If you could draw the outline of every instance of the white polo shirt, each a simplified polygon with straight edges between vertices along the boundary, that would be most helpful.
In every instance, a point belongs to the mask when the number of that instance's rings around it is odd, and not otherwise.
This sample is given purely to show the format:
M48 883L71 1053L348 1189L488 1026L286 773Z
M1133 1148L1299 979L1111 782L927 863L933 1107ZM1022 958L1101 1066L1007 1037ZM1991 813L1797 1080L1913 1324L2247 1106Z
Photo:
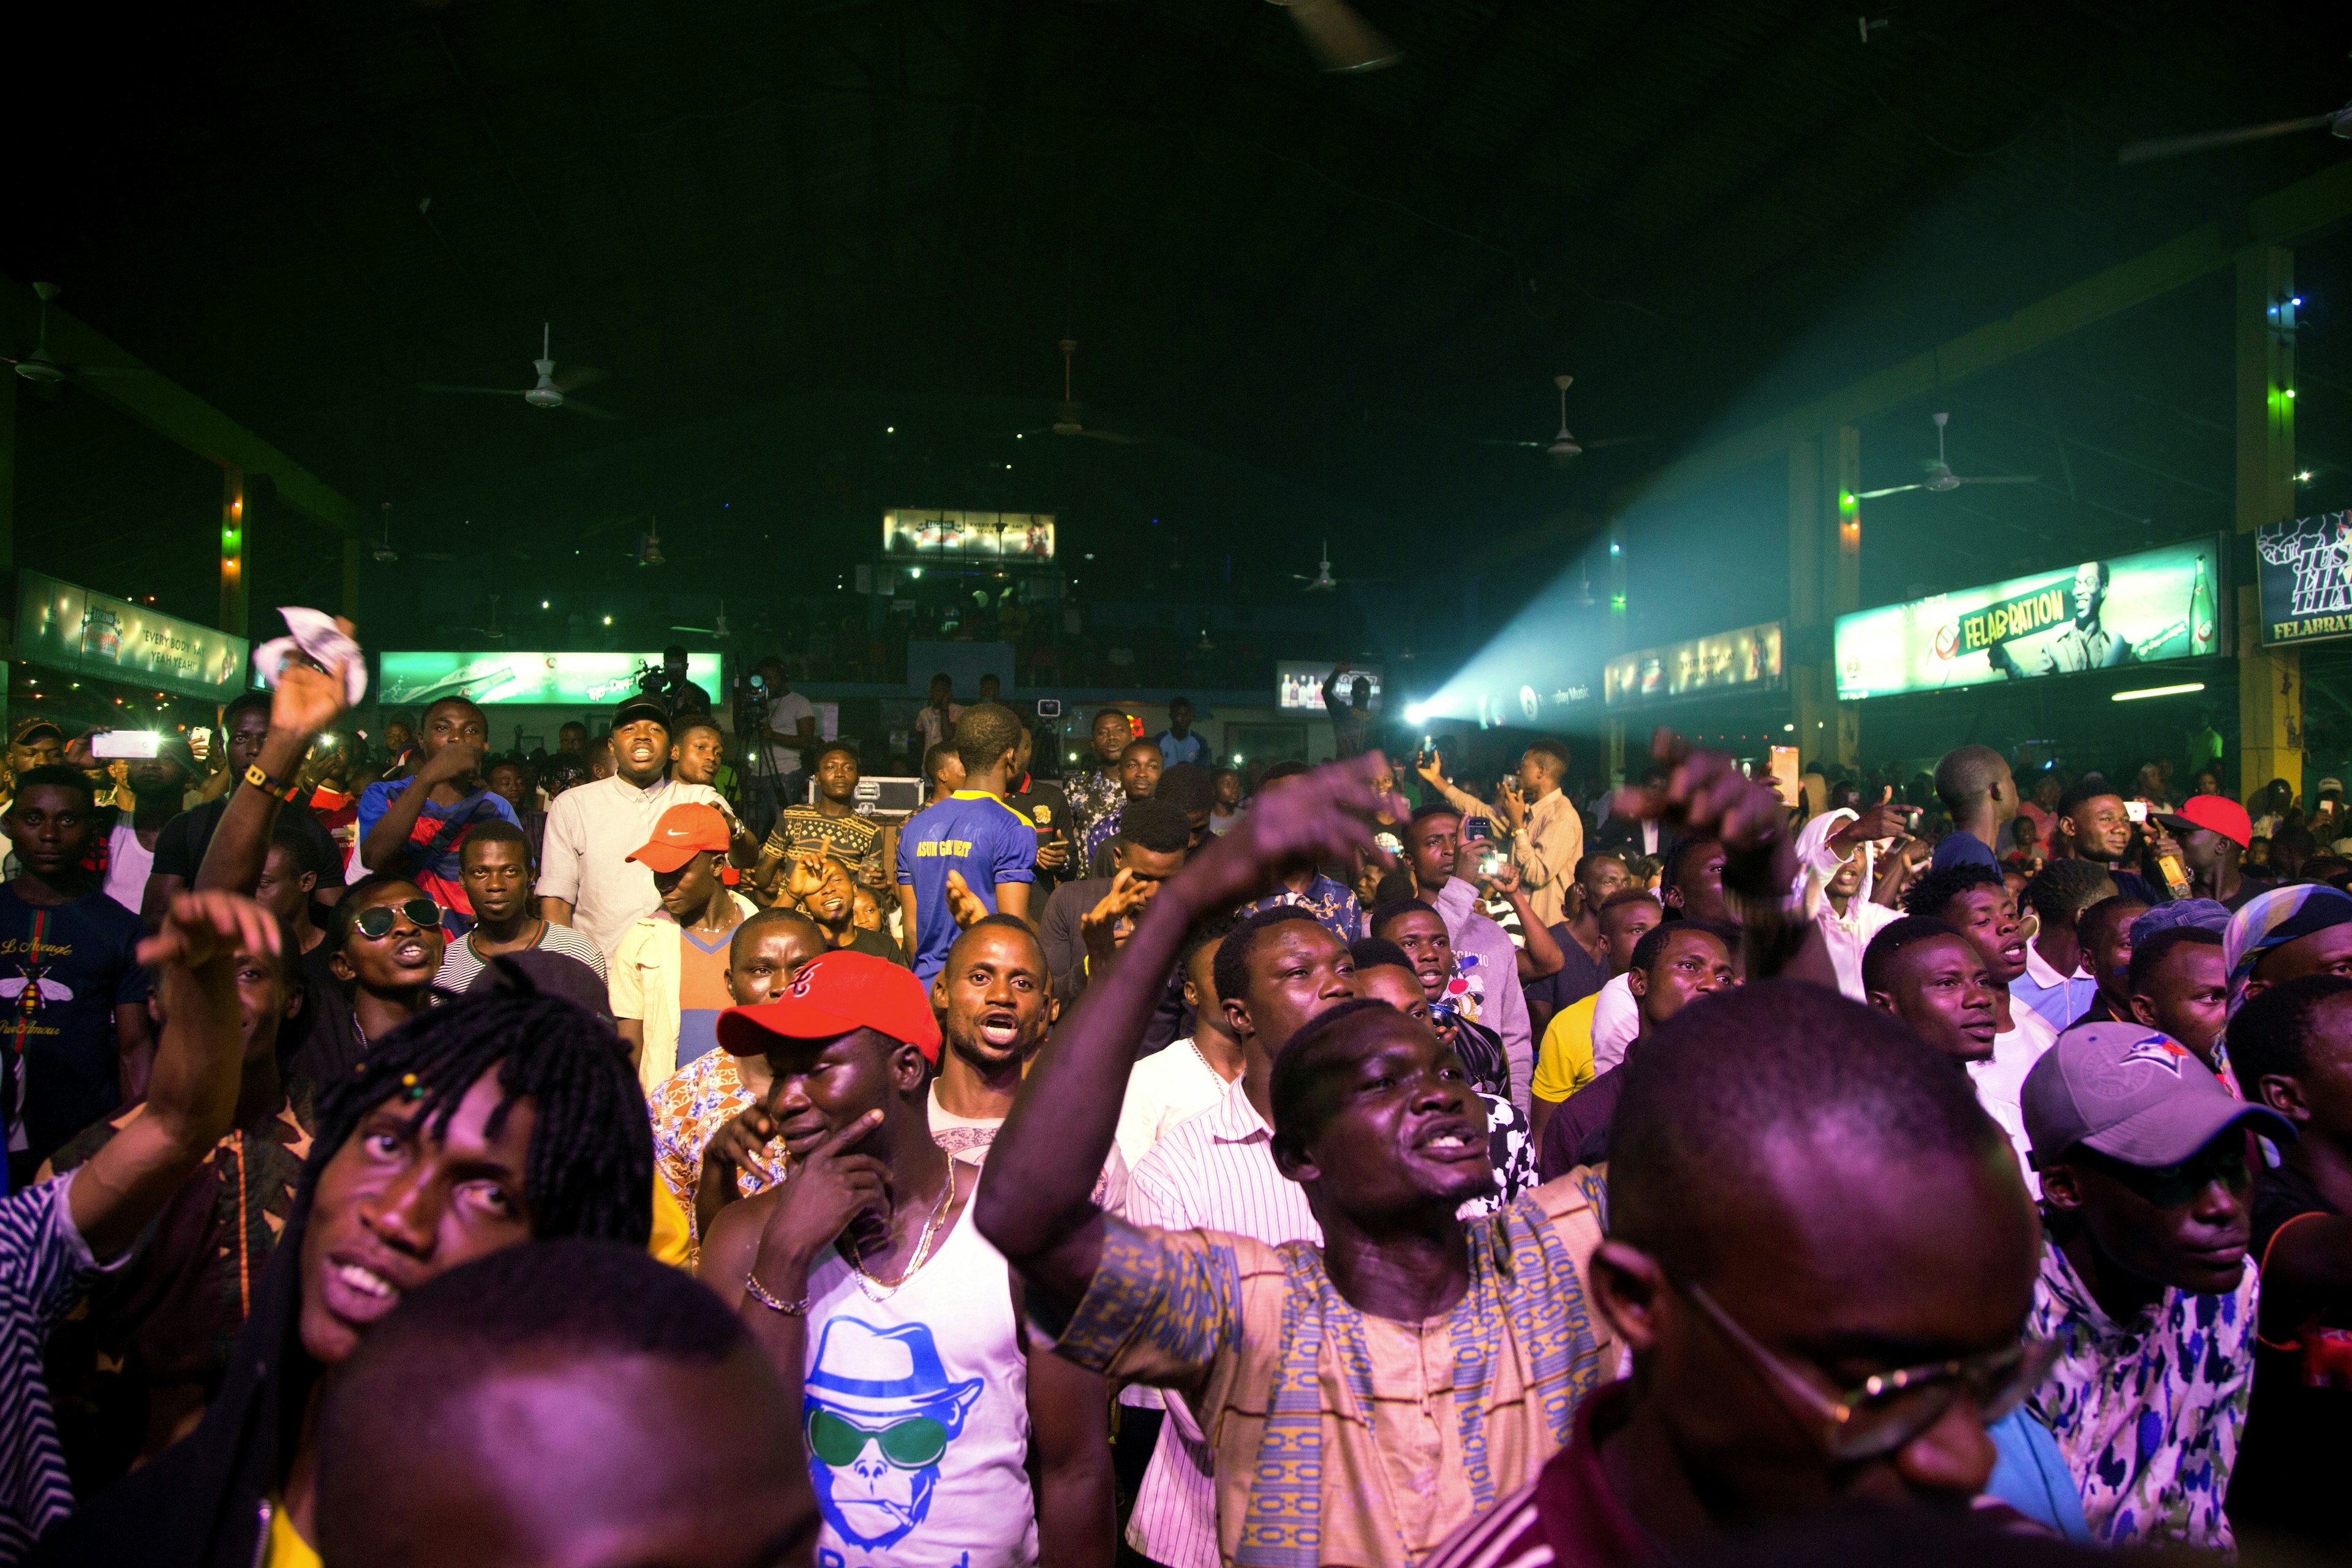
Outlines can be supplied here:
M696 802L728 811L723 798L709 786L663 780L641 789L617 774L565 791L553 802L545 829L541 872L535 890L541 897L565 900L573 906L572 927L593 941L609 961L634 922L655 912L660 902L650 869L626 857L647 843L661 815L674 805Z

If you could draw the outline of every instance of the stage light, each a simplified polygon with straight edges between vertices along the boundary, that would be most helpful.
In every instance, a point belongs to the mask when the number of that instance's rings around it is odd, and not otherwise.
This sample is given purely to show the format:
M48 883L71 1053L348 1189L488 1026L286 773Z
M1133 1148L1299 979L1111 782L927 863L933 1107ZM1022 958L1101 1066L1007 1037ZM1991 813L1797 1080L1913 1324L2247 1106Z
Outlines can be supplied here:
M2110 700L2119 702L2201 692L2206 689L2204 682L2190 682L2122 691L2112 694Z

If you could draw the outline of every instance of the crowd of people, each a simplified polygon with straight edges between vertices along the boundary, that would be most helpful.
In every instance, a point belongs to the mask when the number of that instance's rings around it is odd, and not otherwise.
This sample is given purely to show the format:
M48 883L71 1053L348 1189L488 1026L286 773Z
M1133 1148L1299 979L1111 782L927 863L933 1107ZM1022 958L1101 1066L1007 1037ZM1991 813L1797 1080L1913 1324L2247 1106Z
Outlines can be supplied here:
M1081 766L1044 777L1035 723L991 691L926 706L923 806L891 821L860 800L857 748L824 741L774 665L740 733L677 680L629 698L542 756L494 754L482 710L453 697L359 737L342 672L296 665L223 712L217 757L176 743L115 769L40 719L10 737L0 926L9 1194L0 1200L0 1563L1068 1565L1516 1568L1736 1561L1739 1542L1874 1523L1877 1553L2041 1563L2095 1549L2352 1545L2325 1479L2352 1459L2352 837L2336 781L2241 801L2151 765L2124 786L1962 746L1920 780L1820 770L1796 794L1665 735L1630 788L1587 790L1560 740L1526 739L1490 784L1455 740L1391 752L1342 670L1328 687L1340 760L1223 769L1180 700L1157 737L1117 708L1092 715Z

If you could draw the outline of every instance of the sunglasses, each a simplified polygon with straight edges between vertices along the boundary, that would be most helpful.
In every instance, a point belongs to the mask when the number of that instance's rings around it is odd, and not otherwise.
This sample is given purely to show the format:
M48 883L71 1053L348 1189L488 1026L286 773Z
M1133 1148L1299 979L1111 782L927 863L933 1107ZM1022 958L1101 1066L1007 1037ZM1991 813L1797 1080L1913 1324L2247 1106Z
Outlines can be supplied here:
M1798 1419L1828 1458L1840 1463L1869 1458L1898 1449L1940 1421L1963 1395L1970 1400L1982 1422L1995 1423L2019 1405L2045 1375L2058 1350L2055 1341L2027 1339L1995 1351L1877 1374L1834 1397L1823 1394L1805 1374L1755 1340L1699 1286L1675 1286L1733 1345Z
M944 1425L934 1417L913 1416L877 1427L863 1427L829 1409L811 1409L805 1426L810 1451L830 1468L840 1468L854 1463L871 1440L888 1462L900 1468L922 1468L940 1462L949 1436Z
M361 911L354 919L354 928L358 934L369 940L382 940L393 931L402 916L419 928L438 928L443 911L431 898L420 897L394 905L373 905Z

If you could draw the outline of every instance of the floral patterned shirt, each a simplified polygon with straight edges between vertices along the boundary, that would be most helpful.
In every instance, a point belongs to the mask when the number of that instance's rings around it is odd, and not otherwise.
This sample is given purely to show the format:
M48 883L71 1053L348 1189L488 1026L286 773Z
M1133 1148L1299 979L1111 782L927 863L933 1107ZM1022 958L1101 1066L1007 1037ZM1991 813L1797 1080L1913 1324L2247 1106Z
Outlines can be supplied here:
M706 1146L716 1131L753 1103L753 1096L741 1081L735 1058L721 1049L707 1052L656 1087L649 1100L656 1173L683 1210L690 1235L696 1240L696 1194ZM747 1198L770 1184L751 1169L739 1169L736 1179L740 1194ZM788 1157L782 1138L770 1140L764 1151L772 1167L781 1172Z
M1318 871L1303 893L1285 887L1244 907L1245 915L1281 906L1297 906L1306 910L1343 943L1352 942L1362 934L1359 903L1354 892L1334 879Z
M1119 812L1125 802L1125 792L1115 772L1097 767L1063 781L1064 793L1068 804L1069 824L1075 837L1086 847L1088 830L1099 820Z
M2153 1308L2130 1323L2117 1324L2102 1311L2057 1245L2046 1243L2027 1331L2057 1342L2060 1355L2028 1406L2053 1432L2081 1491L2084 1512L2095 1538L2105 1543L2183 1543L2205 1550L2231 1550L2235 1544L2223 1508L2252 1393L2258 1275L2251 1265L2231 1294L2200 1295L2168 1288Z

